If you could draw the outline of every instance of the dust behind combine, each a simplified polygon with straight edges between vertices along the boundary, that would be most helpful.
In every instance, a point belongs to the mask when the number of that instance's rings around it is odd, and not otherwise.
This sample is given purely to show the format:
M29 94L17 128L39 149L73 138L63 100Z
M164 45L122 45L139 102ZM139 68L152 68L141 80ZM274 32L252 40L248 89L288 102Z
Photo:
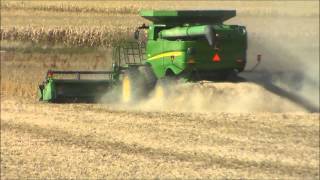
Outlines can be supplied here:
M265 179L278 178L319 179L319 113L308 112L319 108L319 40L319 27L318 2L291 2L283 9L284 5L269 2L261 6L253 2L247 4L245 9L235 2L234 7L240 10L237 18L231 20L230 24L234 23L246 25L250 34L248 58L249 62L248 67L253 67L256 54L262 54L263 61L254 76L248 77L250 81L241 83L218 83L204 82L170 86L168 97L159 96L160 92L155 92L149 99L133 105L109 104L110 93L105 95L101 104L47 104L36 101L36 87L42 80L47 69L103 70L110 66L110 51L100 47L95 51L66 52L56 47L49 53L46 47L39 51L17 50L12 49L30 47L28 43L1 41L1 179L26 178L181 178L240 178ZM98 12L79 13L75 11L57 13L49 8L45 11L36 9L37 4L31 4L22 9L17 6L1 9L1 26L23 26L27 23L37 26L42 23L41 16L25 19L24 15L34 11L38 15L42 13L55 17L64 15L71 25L76 26L93 23L100 24L99 18L118 19L117 23L122 22L131 26L141 20L130 13L123 16L107 14L103 16ZM204 7L221 8L233 7L231 3L219 2L217 6L208 2ZM51 26L63 26L63 23L47 19ZM255 7L269 7L270 12L260 10L256 11ZM96 21L87 21L87 16L97 17ZM257 74L261 72L268 75L262 77ZM147 8L155 6L151 1ZM111 23L105 22L107 27ZM202 5L196 2L197 7ZM275 90L274 85L280 88Z

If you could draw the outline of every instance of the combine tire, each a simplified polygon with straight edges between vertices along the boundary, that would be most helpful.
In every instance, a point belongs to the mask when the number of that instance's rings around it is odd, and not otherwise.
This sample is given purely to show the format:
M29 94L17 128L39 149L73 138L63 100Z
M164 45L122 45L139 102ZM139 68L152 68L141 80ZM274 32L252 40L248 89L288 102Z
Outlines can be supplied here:
M179 77L173 76L173 75L171 76L166 76L158 80L154 89L154 97L155 97L160 100L163 100L170 95L170 91L171 91L173 87L179 83Z
M145 95L146 95L155 87L157 80L157 78L154 73L152 69L149 65L145 65L147 66L143 66L139 67L139 75L140 75L142 79L142 83L141 84Z
M230 72L226 77L226 81L237 83L238 82L244 82L247 81L243 78L237 75L239 74L234 71Z
M122 80L122 102L126 103L135 102L136 102L144 98L148 97L150 92L152 91L155 86L157 79L152 70L150 66L141 66L137 68L128 69L124 74Z
M124 73L122 80L122 102L127 103L132 102L135 95L136 88L135 87L136 83L135 85L134 75L135 73L131 71L128 70L128 71Z
M43 93L44 85L40 84L42 85L39 85L38 90L38 100L41 101L43 100Z

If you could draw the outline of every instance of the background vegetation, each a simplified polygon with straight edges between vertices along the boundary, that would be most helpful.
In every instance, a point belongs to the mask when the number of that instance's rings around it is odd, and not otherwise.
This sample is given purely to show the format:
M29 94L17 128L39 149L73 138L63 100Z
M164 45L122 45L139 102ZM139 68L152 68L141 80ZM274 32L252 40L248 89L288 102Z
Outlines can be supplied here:
M173 3L169 1L86 1L80 3L73 1L1 1L1 40L8 40L29 41L37 43L58 43L73 46L110 46L121 39L129 38L136 27L147 21L137 15L141 9L202 9L208 7L215 9L236 9L238 14L237 20L242 19L243 24L244 17L255 18L264 17L277 18L281 17L296 18L316 18L319 14L317 7L318 2L290 2L289 6L286 2L261 2L257 1L249 2L243 2L239 1L233 2L222 1L218 2L202 1L198 2L192 1L179 1L179 3ZM257 27L250 27L254 33ZM295 36L291 32L290 35Z
M138 15L139 10L146 9L237 9L237 16L225 23L246 25L250 35L248 59L252 61L258 53L263 54L264 59L274 59L274 51L280 51L269 47L263 48L254 48L272 39L273 47L280 46L280 50L292 53L299 50L294 56L300 58L316 59L320 54L315 49L319 48L319 42L314 40L319 38L318 8L319 2L311 1L278 2L274 1L216 1L181 1L177 2L165 1L47 1L13 1L1 0L1 29L0 29L2 65L1 71L2 89L10 84L14 84L15 90L7 89L1 93L10 92L14 94L21 91L24 86L30 86L30 95L34 92L35 84L40 82L44 72L49 68L58 68L63 69L77 67L83 56L79 56L86 54L86 65L81 68L95 67L97 58L100 62L105 61L105 66L100 65L99 68L108 68L107 64L111 64L110 59L102 59L108 57L109 49L117 42L132 38L132 33L137 26L148 22ZM11 64L21 64L26 69L21 69L25 74L29 74L30 80L12 81L12 77L21 76L16 73L12 73L16 68ZM27 62L32 62L30 66L36 65L37 76ZM67 62L68 66L59 65L60 59ZM313 64L310 68L316 68Z
M37 86L43 79L48 69L75 70L102 70L109 69L111 64L111 47L119 41L131 38L135 27L148 22L137 15L140 9L236 9L238 16L225 23L245 25L249 33L248 67L251 68L257 54L262 54L263 62L262 69L297 70L318 81L319 73L319 1L148 1L37 1L23 0L17 1L1 0L1 27L0 31L1 49L1 179L52 178L158 178L207 179L212 178L291 179L319 179L319 113L269 113L289 110L286 102L276 95L264 92L263 88L249 84L226 84L195 87L191 92L188 88L185 96L176 97L185 111L180 113L178 104L173 102L169 108L178 108L178 112L159 112L160 101L156 100L141 106L99 105L77 104L44 104L36 101ZM313 101L319 96L319 89L315 91L305 91ZM232 112L242 110L250 113L228 113L226 109ZM189 93L202 91L206 92L197 94L190 98ZM302 110L291 104L291 110ZM214 94L218 94L220 102L216 101ZM224 96L228 96L230 101L225 101ZM198 114L199 109L207 111ZM257 109L264 112L257 113Z

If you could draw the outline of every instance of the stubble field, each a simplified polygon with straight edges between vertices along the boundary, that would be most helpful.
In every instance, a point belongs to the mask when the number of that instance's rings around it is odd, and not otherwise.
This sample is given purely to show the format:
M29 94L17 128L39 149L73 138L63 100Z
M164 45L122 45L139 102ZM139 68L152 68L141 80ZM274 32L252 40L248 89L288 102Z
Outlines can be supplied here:
M47 179L51 178L62 179L68 178L85 179L163 178L202 179L240 178L261 179L319 179L319 111L313 111L319 108L319 20L318 2L212 2L169 3L158 1L96 2L82 1L76 4L71 1L1 1L1 179ZM110 47L123 38L129 38L135 27L146 21L136 15L139 10L147 8L160 9L166 8L177 9L203 8L238 9L238 16L226 23L245 24L249 30L248 69L254 65L254 59L257 54L262 54L263 62L256 72L267 72L272 75L273 83L284 91L272 91L262 80L240 83L219 83L205 82L174 86L168 98L152 96L147 100L137 104L127 105L121 103L109 104L107 99L102 99L100 104L50 104L38 102L36 96L37 85L43 80L45 73L48 69L102 70L110 68ZM274 74L280 71L289 74L302 74L303 78L298 80L293 77L285 77ZM55 30L69 31L68 36L59 37Z

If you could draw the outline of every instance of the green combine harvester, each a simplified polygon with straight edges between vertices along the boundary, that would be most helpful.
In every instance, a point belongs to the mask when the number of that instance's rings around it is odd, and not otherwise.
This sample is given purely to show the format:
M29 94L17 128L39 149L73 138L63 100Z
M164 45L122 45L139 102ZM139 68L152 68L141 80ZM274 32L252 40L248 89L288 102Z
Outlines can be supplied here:
M146 97L153 88L157 82L164 82L168 80L198 81L201 80L224 81L234 80L238 73L244 70L246 63L247 39L247 32L245 26L222 24L225 21L237 15L235 10L187 10L183 11L155 10L146 10L139 12L141 16L152 22L150 25L143 25L137 28L134 34L136 41L119 44L113 51L113 67L111 71L59 71L49 70L46 79L39 87L39 92L40 100L50 102L96 102L105 94L111 91L118 92L119 98L125 102L129 102L136 98ZM106 78L98 79L83 79L82 76L89 75L102 75ZM75 77L67 79L63 77L57 78L56 76L65 74ZM146 32L144 37L142 32Z

